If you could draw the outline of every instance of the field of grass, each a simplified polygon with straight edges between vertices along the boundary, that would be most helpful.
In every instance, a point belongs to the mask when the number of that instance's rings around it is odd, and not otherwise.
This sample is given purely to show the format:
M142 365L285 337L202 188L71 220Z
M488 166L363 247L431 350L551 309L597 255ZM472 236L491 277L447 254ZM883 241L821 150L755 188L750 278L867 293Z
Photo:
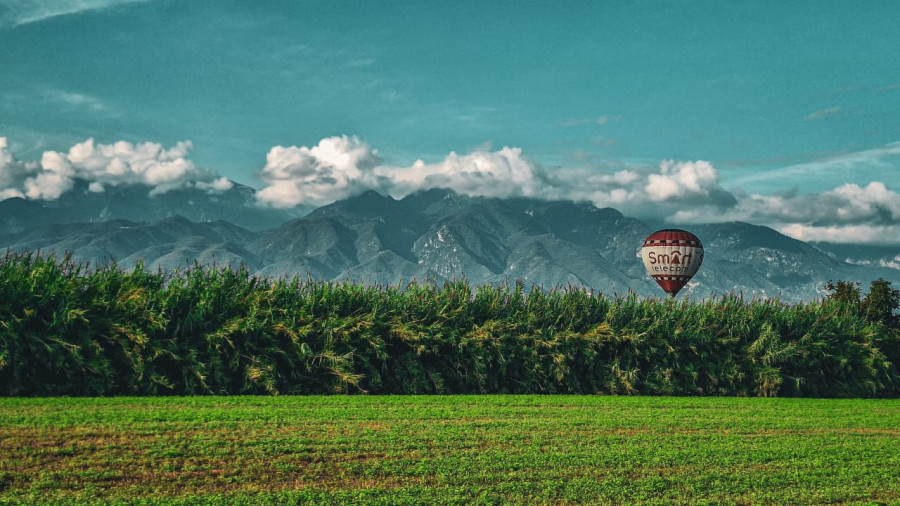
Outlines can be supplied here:
M900 404L899 400L671 397L511 396L368 396L17 398L0 399L0 503L250 503L525 503L900 503Z

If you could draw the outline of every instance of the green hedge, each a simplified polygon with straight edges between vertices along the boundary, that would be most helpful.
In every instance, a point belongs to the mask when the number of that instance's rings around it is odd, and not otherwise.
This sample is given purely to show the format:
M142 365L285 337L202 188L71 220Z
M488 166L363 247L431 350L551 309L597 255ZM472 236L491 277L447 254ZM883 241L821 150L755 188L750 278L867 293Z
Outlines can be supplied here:
M114 265L93 269L64 258L7 253L0 266L0 396L194 395L198 394L449 393L551 393L756 396L896 397L900 391L898 331L879 321L868 321L855 305L833 298L791 305L777 300L746 300L733 294L699 302L641 298L633 294L612 298L574 287L529 290L522 284L473 287L466 281L388 286L255 277L245 270L198 265L173 273L150 272L141 265L127 272Z

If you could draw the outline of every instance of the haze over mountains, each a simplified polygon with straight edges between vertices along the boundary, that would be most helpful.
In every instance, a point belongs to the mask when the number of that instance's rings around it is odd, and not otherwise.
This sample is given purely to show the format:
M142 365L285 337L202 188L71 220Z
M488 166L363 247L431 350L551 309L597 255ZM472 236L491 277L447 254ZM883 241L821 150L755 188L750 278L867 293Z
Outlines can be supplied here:
M252 272L270 276L309 276L320 279L389 283L466 278L475 284L521 281L547 288L569 284L609 294L631 291L656 297L663 293L646 274L639 257L642 240L659 226L626 216L612 208L597 208L591 204L518 198L508 199L462 196L446 189L417 192L399 200L371 191L312 210L299 208L287 210L257 206L253 188L238 185L216 193L189 187L151 196L146 185L118 185L101 193L89 192L86 183L53 202L17 199L0 200L0 248L16 251L71 252L75 260L99 265L114 261L126 269L141 260L150 268L177 269L194 263L246 265ZM701 270L682 293L696 299L737 290L748 296L780 297L790 301L820 297L826 281L841 279L867 283L881 277L900 285L900 252L896 247L804 243L767 228L739 222L688 226L703 242L707 253Z

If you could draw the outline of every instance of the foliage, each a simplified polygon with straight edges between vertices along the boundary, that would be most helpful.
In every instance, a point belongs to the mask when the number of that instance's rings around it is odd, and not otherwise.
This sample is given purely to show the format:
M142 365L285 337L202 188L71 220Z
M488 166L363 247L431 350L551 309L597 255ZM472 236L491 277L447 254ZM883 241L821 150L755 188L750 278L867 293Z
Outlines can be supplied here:
M898 295L887 282L876 285L864 299L843 296L789 306L776 299L747 301L735 294L698 302L640 298L633 294L611 298L571 286L552 290L528 289L522 284L474 287L464 280L438 284L412 282L405 285L387 286L254 277L246 269L198 265L172 273L148 272L141 264L127 272L113 265L94 269L70 261L32 254L7 254L0 266L0 396L36 396L377 393L382 394L454 393L575 393L754 396L893 397L900 393L900 338L890 308Z
M900 499L899 451L900 401L860 399L801 399L566 396L405 396L155 397L0 399L0 504L749 504L894 504Z
M894 329L900 329L900 314L896 313L900 306L900 289L894 289L890 287L892 283L883 279L878 279L871 283L870 291L861 302L861 309L866 319L873 322L877 322Z
M829 281L824 288L829 292L828 298L839 301L848 304L859 306L861 294L861 283L839 280L836 282Z
M828 282L825 288L829 293L828 298L842 302L854 307L870 322L883 324L887 327L900 330L900 314L896 314L900 308L900 289L891 288L892 282L880 278L871 282L869 292L862 298L861 283L853 283L846 281Z

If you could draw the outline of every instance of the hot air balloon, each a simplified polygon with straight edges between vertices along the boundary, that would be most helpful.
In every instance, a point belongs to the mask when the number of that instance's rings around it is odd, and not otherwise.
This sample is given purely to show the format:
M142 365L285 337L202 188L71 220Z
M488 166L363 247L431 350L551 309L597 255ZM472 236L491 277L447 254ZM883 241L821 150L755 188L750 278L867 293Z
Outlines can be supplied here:
M675 229L665 229L654 232L645 239L642 248L642 256L644 265L648 272L666 293L673 297L682 289L698 270L703 260L704 254L702 243L694 234L683 230Z

